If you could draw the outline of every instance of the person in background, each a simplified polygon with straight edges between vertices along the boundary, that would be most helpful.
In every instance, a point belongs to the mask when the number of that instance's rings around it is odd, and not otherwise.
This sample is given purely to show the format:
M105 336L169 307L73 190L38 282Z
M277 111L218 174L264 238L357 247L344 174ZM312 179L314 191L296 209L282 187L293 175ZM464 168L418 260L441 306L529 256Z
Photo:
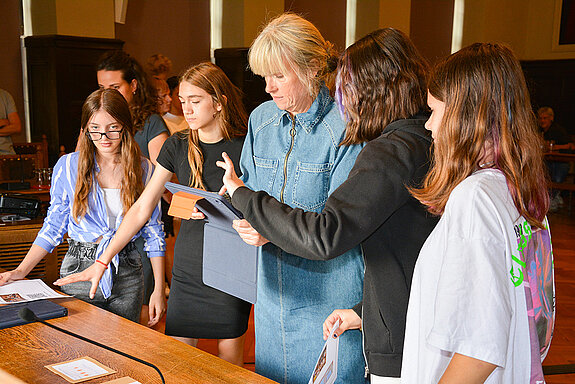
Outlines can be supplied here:
M152 78L152 84L155 89L156 93L157 107L158 112L162 117L170 111L172 102L170 89L166 80L159 79L155 78Z
M258 231L259 235L243 220L233 224L247 244L258 245L267 239L288 252L308 259L325 260L337 257L361 242L365 265L363 300L351 309L336 309L324 322L324 339L328 336L336 321L341 321L336 336L350 329L362 329L364 352L371 384L399 382L408 297L414 265L421 246L437 222L415 198L411 197L406 187L419 185L428 171L431 136L425 128L426 62L406 35L392 27L371 32L346 49L339 61L336 94L340 110L347 120L345 143L367 143L359 155L347 179L329 197L321 213L309 212L282 204L264 192L251 192L234 175L230 164L217 163L228 168L223 181L232 198L232 203ZM341 354L340 360L348 357Z
M21 122L12 96L5 89L0 89L0 155L15 155L11 135L17 134L21 132Z
M554 112L552 108L548 107L542 107L537 110L537 120L547 146L550 151L557 151L561 153L572 153L575 148L571 138L564 127L554 122ZM547 165L550 176L552 182L561 183L565 181L571 164L567 162L548 161ZM560 191L552 191L550 206L550 211L555 211L564 204Z
M211 191L217 191L221 188L223 171L214 164L224 150L228 152L237 165L246 131L247 119L238 90L218 67L209 62L190 67L182 77L179 95L190 129L177 133L169 138L162 149L152 179L138 200L126 215L114 238L100 258L106 263L117 250L121 249L148 219L160 200L165 185L175 173L181 183ZM191 220L183 220L176 240L173 275L166 319L166 334L194 346L199 338L218 339L218 349L220 357L234 364L243 365L244 335L247 329L251 304L203 284L202 277L204 225L203 215L196 210ZM96 266L79 274L68 277L68 281L92 281L92 292L97 289L102 270Z
M266 79L266 90L274 100L263 103L252 112L240 163L243 180L249 188L265 191L277 199L291 206L321 212L329 195L345 180L363 145L340 145L345 133L345 127L328 87L333 86L338 56L331 44L325 40L313 24L301 17L290 13L281 15L270 21L253 43L249 51L249 63L252 71ZM361 301L364 266L359 246L339 258L328 261L306 260L289 253L271 242L260 248L258 271L258 300L255 306L256 372L281 383L307 383L313 372L314 365L323 348L321 324L334 308L349 308ZM364 361L361 349L361 335L358 329L347 333L339 340L340 356L346 356L338 362L338 380L347 383L364 383Z
M554 326L555 300L551 239L546 214L549 204L541 138L538 133L522 68L510 49L500 44L475 43L438 62L431 74L428 85L428 101L432 114L426 125L434 137L432 166L421 188L412 188L412 194L434 214L442 217L423 246L415 267L408 308L401 383L545 383L541 364L548 351Z
M114 90L101 89L92 93L85 102L82 111L82 131L78 151L61 156L54 168L50 194L52 199L43 225L25 258L15 270L0 274L0 285L23 278L50 252L59 244L67 232L70 246L62 262L59 279L53 284L61 285L67 275L93 267L99 270L102 278L98 292L90 290L90 284L81 282L61 287L62 291L134 321L139 321L142 306L143 282L141 259L134 245L132 237L105 262L100 258L126 213L141 193L152 174L152 164L141 156L139 149L133 138L134 131L129 106L120 93ZM156 289L150 299L150 326L156 324L165 311L165 299L163 293L163 260L165 245L159 210L156 206L141 231L135 231L134 235L142 235L146 242L146 250L151 260L156 281Z
M154 54L147 59L146 65L146 69L149 74L154 78L162 80L167 80L171 71L172 67L172 63L170 59L162 54Z
M138 144L143 155L156 165L156 159L165 141L170 135L164 121L158 113L158 106L155 90L149 78L137 61L127 53L119 50L105 52L97 64L97 78L99 87L117 89L124 97L130 106L135 131L134 138ZM154 289L154 281L151 264L143 249L143 239L137 239L136 246L142 257L144 272L144 302L148 302ZM141 323L145 324L150 320L145 318L148 311L144 306L142 313Z
M179 90L179 79L175 76L172 77L168 78L167 83L169 87L171 96L171 102L170 109L167 113L162 116L171 134L189 128L183 114L181 103L178 96Z
M169 135L167 127L158 112L156 93L148 77L136 60L123 50L107 51L100 59L97 65L97 75L99 87L117 89L129 103L136 131L135 138L144 156L150 159L155 166L156 159L163 144Z

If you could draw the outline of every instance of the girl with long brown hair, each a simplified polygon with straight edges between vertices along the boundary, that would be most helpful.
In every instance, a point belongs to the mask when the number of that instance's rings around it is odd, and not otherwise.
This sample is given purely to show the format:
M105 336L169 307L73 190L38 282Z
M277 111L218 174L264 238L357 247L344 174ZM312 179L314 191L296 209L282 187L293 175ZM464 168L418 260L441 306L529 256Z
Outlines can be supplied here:
M511 50L503 45L477 43L463 49L438 63L430 76L427 100L433 114L425 125L434 138L432 167L420 189L412 189L412 194L442 219L423 245L415 267L407 316L402 375L403 383L453 382L524 383L544 383L541 363L548 350L554 323L554 286L551 243L546 214L549 205L541 146L522 69Z
M143 281L141 260L131 238L103 264L101 255L120 224L124 215L140 195L146 182L151 176L151 163L141 156L139 148L133 138L134 131L129 106L118 90L100 89L89 96L84 104L82 112L82 129L77 152L62 156L54 167L51 190L51 202L44 224L26 257L15 270L0 275L0 284L24 278L37 263L60 243L67 232L69 239L70 247L62 262L61 277L96 266L103 272L103 276L99 291L91 290L88 283L77 283L61 287L65 292L134 321L139 319L142 302ZM163 260L165 243L158 209L154 209L141 232L146 241L148 254L151 259L156 279L163 286ZM158 321L165 308L165 301L161 295L154 295L150 302L153 324ZM54 284L59 285L67 279L61 279Z
M113 240L102 256L104 263L108 262L111 256L120 249L146 221L158 203L164 190L164 186L175 173L180 183L217 192L222 185L223 171L215 165L216 161L224 151L229 153L235 164L238 164L247 125L247 116L243 108L239 92L219 67L209 63L202 63L188 69L181 78L179 96L189 129L175 134L167 140L160 153L153 177L141 196L126 215ZM251 305L244 301L204 285L202 281L203 225L203 215L197 211L190 220L183 220L176 240L173 273L166 322L166 333L195 347L198 338L218 339L219 357L238 365L243 365L243 346ZM102 270L97 268L75 279L92 281L93 287L97 286Z

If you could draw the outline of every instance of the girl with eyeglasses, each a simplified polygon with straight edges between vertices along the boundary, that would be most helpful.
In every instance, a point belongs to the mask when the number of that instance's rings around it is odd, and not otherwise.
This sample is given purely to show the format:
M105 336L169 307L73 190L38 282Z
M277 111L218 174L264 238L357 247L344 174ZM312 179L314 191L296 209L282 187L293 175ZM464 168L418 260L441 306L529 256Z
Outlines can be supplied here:
M98 292L90 293L90 282L78 282L63 286L62 291L133 321L139 321L143 295L143 279L141 258L131 240L112 257L111 263L104 265L98 259L111 240L124 215L142 192L152 173L151 163L141 156L140 150L133 137L134 131L129 105L117 90L101 89L92 93L83 105L82 116L82 133L79 139L78 151L61 157L54 168L52 181L50 206L43 225L25 258L15 270L0 274L0 285L24 278L30 271L68 235L69 248L63 260L60 272L62 277L84 270L94 264L99 264L104 271ZM156 284L163 285L165 244L159 210L156 206L144 227L136 235L143 236L146 242L146 250L153 266ZM161 295L151 295L150 306L155 314L150 323L157 323L165 310L165 298Z
M224 171L216 166L216 162L224 151L228 153L234 164L238 165L244 139L247 129L247 116L242 104L239 90L234 86L221 69L212 63L206 62L190 67L181 78L179 96L189 129L174 134L165 143L158 157L158 162L152 178L140 197L126 215L114 238L99 260L104 264L108 263L113 255L119 251L149 219L164 190L164 185L176 175L180 183L210 191L217 191L221 188ZM190 220L183 220L175 242L173 274L166 318L166 334L195 347L199 338L218 340L218 357L237 365L243 365L244 335L247 329L251 304L203 284L202 277L204 228L203 214L195 209ZM62 280L57 284L66 284L73 281L91 281L93 292L102 284L100 278L105 270L102 264L95 264L90 269ZM229 255L232 263L234 255Z

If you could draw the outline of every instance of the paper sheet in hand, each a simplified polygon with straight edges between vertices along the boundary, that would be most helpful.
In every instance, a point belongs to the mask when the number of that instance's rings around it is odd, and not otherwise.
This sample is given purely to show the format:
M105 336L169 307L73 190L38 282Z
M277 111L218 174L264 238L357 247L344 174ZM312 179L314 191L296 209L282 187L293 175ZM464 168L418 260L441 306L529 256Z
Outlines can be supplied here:
M53 298L62 298L70 296L58 293L50 288L40 279L34 279L30 280L20 280L12 282L0 287L0 304L10 304L22 302L26 302L35 300Z
M336 329L339 327L339 320L337 320L333 327L320 355L308 384L330 384L334 383L337 376L338 353L339 345L339 338L333 338Z
M195 201L195 205L206 217L206 223L204 229L203 260L203 282L207 285L254 304L257 299L257 247L246 244L232 227L233 220L243 218L240 212L236 210L226 198L215 193L168 182L165 186L171 193L183 192L203 198Z

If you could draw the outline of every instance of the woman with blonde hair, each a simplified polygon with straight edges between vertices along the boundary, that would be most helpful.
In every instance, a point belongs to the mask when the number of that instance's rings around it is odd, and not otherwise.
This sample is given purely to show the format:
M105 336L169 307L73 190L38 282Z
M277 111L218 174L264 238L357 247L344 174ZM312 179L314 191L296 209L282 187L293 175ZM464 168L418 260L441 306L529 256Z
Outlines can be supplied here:
M140 227L146 222L157 205L164 191L164 186L175 174L180 183L210 191L218 191L222 185L223 171L214 164L223 151L229 153L234 162L238 164L246 129L247 119L238 89L233 85L220 68L209 62L190 67L181 78L179 94L185 117L190 128L172 135L163 146L151 181L125 217L113 240L100 259L106 264L115 252L123 247ZM219 357L238 365L243 365L244 334L247 329L251 304L203 284L202 277L202 265L204 226L203 215L196 211L191 220L183 220L175 244L173 273L166 320L166 333L195 347L199 338L218 339ZM97 267L80 275L69 277L69 281L88 280L92 281L92 290L96 289L102 270Z
M98 293L86 283L77 283L61 287L64 292L103 308L134 321L139 320L143 294L143 280L141 260L131 237L104 262L101 256L121 222L124 215L140 195L151 175L152 164L141 156L139 148L133 138L134 131L129 107L126 101L118 91L101 89L89 95L82 109L82 131L77 152L61 156L54 168L51 190L51 202L44 224L26 257L15 270L0 275L0 284L24 278L37 263L60 243L67 232L69 239L70 247L62 262L61 277L55 284L60 285L67 275L90 268L99 270L102 281ZM155 208L141 230L133 232L144 237L157 284L163 286L163 260L165 245L159 209ZM151 325L157 323L166 307L163 295L152 295L150 302Z
M408 297L412 273L421 246L437 222L409 192L406 187L420 184L428 170L431 136L425 128L426 63L406 34L392 28L385 28L373 32L360 39L345 50L338 64L336 96L340 110L347 120L345 144L366 143L347 178L329 197L321 213L286 206L264 192L248 190L233 174L230 162L217 163L227 169L224 182L235 206L262 236L288 252L312 260L329 260L337 257L361 243L365 265L365 274L362 300L351 308L335 309L324 322L324 339L328 336L336 321L340 322L336 336L362 328L364 354L371 383L399 383ZM251 229L233 225L249 245L259 240ZM341 354L340 361L349 357Z
M252 71L266 79L266 90L273 99L257 107L250 116L248 131L242 152L240 166L245 184L255 190L262 190L290 206L320 212L329 196L346 178L362 145L341 146L346 128L328 88L334 84L337 55L331 43L327 42L312 23L299 16L290 13L280 15L268 23L253 43L249 51L249 63ZM364 266L359 248L354 248L339 258L328 261L306 260L289 253L272 243L266 243L260 250L258 277L258 301L255 307L256 359L256 372L282 383L303 383L308 381L323 346L322 325L324 320L334 308L349 308L361 301ZM348 383L364 383L364 361L361 350L361 334L357 329L342 336L339 347L342 358L338 364L338 380Z
M517 383L543 383L544 379L541 364L548 350L554 325L554 285L551 240L546 214L549 201L541 144L521 66L509 48L498 44L476 43L437 63L428 84L428 103L433 113L425 126L434 136L434 155L431 169L421 189L412 189L413 195L441 219L423 246L415 267L408 309L402 375L402 383L458 382Z

